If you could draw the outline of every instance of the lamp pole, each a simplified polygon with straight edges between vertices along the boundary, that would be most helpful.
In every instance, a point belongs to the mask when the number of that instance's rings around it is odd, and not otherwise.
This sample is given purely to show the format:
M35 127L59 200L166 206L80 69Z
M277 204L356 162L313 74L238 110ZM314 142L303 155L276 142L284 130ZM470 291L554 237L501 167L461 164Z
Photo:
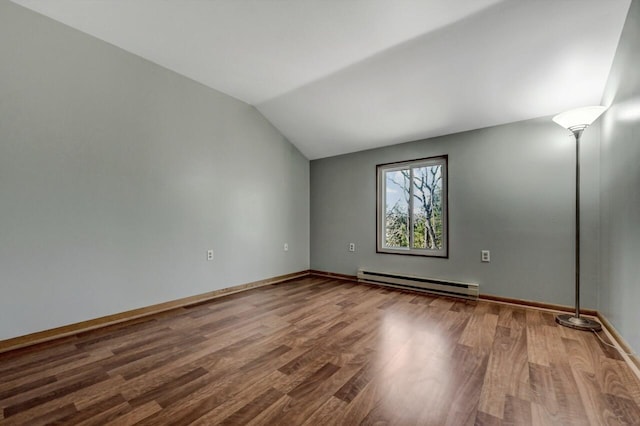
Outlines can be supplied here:
M580 317L580 191L580 140L584 129L574 130L573 132L576 142L576 156L575 179L575 251L575 307L576 317Z
M581 317L580 310L580 142L583 131L587 126L583 125L569 128L575 137L576 144L575 175L575 275L575 315L567 314L563 314L556 316L556 322L561 325L581 330L586 330L601 331L601 324L588 318Z

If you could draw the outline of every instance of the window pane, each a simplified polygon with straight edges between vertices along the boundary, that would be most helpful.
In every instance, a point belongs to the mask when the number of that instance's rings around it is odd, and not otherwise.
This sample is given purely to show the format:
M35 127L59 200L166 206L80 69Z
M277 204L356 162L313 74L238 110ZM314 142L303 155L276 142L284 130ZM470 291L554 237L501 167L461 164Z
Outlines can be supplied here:
M408 218L409 208L409 169L404 170L384 172L385 186L386 190L385 197L385 238L384 243L385 247L394 248L409 248Z
M412 168L413 176L413 209L412 213L413 223L413 248L430 249L442 249L443 245L442 232L443 234L443 209L442 202L443 198L442 189L442 165L434 165Z
M390 253L407 255L440 257L447 258L449 251L447 232L447 187L447 167L448 158L446 155L392 163L376 165L377 177L376 252L381 253Z

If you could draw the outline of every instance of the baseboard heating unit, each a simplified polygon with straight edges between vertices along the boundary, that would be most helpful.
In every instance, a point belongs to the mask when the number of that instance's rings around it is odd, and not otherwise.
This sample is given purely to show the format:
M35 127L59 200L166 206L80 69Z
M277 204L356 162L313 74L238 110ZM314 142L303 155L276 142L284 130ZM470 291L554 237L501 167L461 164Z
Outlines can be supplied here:
M467 299L477 300L479 296L479 285L472 283L465 283L440 279L436 279L393 273L383 272L376 272L368 270L360 269L357 275L359 282L374 284L425 292L448 296L459 297Z

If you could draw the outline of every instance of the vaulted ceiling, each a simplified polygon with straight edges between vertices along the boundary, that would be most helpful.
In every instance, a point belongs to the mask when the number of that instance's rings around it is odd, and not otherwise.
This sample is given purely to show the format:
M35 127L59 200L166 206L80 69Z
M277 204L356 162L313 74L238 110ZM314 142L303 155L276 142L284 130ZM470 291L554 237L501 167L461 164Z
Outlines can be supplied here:
M127 0L14 0L15 2L253 105L310 159L314 159L408 141L554 114L569 108L599 104L631 0L211 0Z

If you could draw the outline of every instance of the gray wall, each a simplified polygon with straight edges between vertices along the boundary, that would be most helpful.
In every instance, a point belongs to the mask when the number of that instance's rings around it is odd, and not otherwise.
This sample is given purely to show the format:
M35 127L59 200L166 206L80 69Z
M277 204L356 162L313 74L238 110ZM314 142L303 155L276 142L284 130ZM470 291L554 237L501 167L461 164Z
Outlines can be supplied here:
M251 106L6 1L0 3L0 340L11 337L139 307L309 268L309 162ZM206 249L215 249L215 261L206 262ZM289 252L283 252L283 242L289 242Z
M572 305L574 294L574 138L547 117L324 159L311 161L311 265L314 269L354 275L359 267L439 278L480 283L481 293L546 302ZM449 154L450 259L382 254L375 253L376 207L375 174L376 164ZM599 131L586 132L583 141L583 270L583 306L595 308L598 271L598 179ZM491 263L480 263L480 252L484 249L491 250ZM357 252L348 252L348 242L356 242Z
M636 351L640 351L640 72L640 1L634 0L631 5L603 98L603 103L610 106L602 120L601 169L601 234L602 238L601 273L601 282L599 298L599 308Z

